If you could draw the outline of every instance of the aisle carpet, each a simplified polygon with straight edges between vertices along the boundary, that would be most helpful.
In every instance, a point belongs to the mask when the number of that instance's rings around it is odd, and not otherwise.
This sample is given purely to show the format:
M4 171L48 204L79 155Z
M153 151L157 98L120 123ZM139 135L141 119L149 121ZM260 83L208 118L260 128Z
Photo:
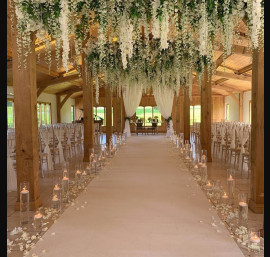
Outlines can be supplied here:
M39 241L34 249L30 253L29 257L34 253L39 256L64 257L239 257L243 255L225 227L220 221L217 215L187 169L182 164L169 142L164 136L134 136L129 138L127 143L104 171L88 185L87 190L78 197L74 206L70 206L50 229L46 233L43 237L43 241ZM214 222L216 226L210 225Z

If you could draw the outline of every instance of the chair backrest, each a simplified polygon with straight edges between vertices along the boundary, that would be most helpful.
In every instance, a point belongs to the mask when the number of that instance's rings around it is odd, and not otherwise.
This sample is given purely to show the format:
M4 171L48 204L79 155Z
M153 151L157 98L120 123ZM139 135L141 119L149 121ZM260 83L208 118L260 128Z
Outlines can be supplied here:
M136 123L137 127L139 128L143 127L143 123Z

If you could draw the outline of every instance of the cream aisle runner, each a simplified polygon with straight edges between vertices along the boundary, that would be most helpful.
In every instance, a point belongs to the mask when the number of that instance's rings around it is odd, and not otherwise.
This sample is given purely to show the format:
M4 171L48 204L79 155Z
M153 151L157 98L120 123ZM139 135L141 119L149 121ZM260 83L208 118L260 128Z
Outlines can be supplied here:
M62 257L206 257L239 257L243 255L224 225L220 224L220 220L203 193L196 183L187 169L182 167L180 159L176 157L168 139L163 136L130 137L128 143L123 147L107 169L89 184L86 191L78 197L74 206L70 206L50 229L46 233L43 238L30 253L29 257L34 253L39 256ZM218 227L210 226L214 218Z

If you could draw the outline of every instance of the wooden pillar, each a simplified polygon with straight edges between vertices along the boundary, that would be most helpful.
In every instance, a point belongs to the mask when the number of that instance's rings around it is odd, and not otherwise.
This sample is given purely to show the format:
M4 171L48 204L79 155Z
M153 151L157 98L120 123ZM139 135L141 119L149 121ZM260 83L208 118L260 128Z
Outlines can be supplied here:
M122 124L123 120L122 115L122 109L123 105L122 98L121 98L117 96L116 99L116 105L115 114L116 120L115 125L116 129L115 129L117 133L122 133Z
M56 95L56 99L57 111L57 123L61 123L61 110L60 107L61 101L60 97L61 99L60 95Z
M243 122L244 119L243 114L243 93L242 91L239 95L239 121L242 122Z
M263 51L254 50L253 55L252 78L252 103L251 138L251 187L249 207L256 213L263 213L264 209L264 198L260 196L264 195L264 55Z
M83 116L84 128L84 153L83 162L89 162L90 153L89 150L94 148L94 128L93 107L93 79L91 73L87 79L87 74L86 72L87 66L85 62L85 55L83 52L82 57L82 70L83 86L82 84L83 92L83 112L84 112Z
M111 90L109 86L106 86L105 92L106 96L106 143L109 143L111 138L112 138L112 94Z
M16 25L13 30L12 34L13 70L14 105L15 113L15 120L16 158L17 182L17 200L15 209L19 211L20 191L20 182L28 181L30 185L30 209L33 210L41 206L39 175L39 153L37 115L37 97L36 74L35 38L35 37L32 33L30 42L31 52L27 58L27 68L22 67L19 71L18 66L18 62L16 36Z
M190 104L189 91L189 87L187 86L183 89L184 93L184 140L189 140L190 142Z
M179 134L181 130L180 129L180 88L179 90L179 94L178 98L176 95L175 100L175 128L177 135Z
M184 95L180 95L182 96L179 96L180 100L180 133L184 133ZM183 88L181 87L180 91L184 92L183 91Z
M212 77L208 78L208 74L207 67L205 67L204 72L204 77L203 82L201 88L201 120L200 131L201 149L206 150L207 150L207 160L208 162L212 162L211 149L211 119L212 99L212 93L211 78Z

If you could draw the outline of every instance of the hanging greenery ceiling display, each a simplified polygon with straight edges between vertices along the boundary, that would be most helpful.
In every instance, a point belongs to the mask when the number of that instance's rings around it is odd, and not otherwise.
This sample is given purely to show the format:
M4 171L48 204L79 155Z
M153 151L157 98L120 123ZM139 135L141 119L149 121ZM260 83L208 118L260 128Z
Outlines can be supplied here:
M192 86L192 74L194 70L197 74L198 82L202 80L203 70L206 64L210 73L215 71L213 64L213 54L215 49L223 48L224 57L231 54L234 38L239 37L240 21L245 19L247 26L247 32L251 48L257 49L263 41L264 21L264 0L259 0L106 0L10 0L11 11L16 15L18 33L17 40L19 57L26 67L26 58L30 51L30 33L34 32L39 41L46 39L47 43L56 39L55 50L55 58L59 67L61 59L63 68L68 72L69 57L71 49L70 42L70 35L74 35L74 44L77 57L85 50L89 70L96 81L96 91L98 91L98 76L104 74L105 83L118 90L125 85L142 84L145 90L156 84L161 84L172 88L178 93L180 84L184 86ZM50 45L46 43L47 61L50 67L52 59ZM98 25L98 34L96 38L92 37L90 27ZM62 48L62 58L60 58L61 46Z

